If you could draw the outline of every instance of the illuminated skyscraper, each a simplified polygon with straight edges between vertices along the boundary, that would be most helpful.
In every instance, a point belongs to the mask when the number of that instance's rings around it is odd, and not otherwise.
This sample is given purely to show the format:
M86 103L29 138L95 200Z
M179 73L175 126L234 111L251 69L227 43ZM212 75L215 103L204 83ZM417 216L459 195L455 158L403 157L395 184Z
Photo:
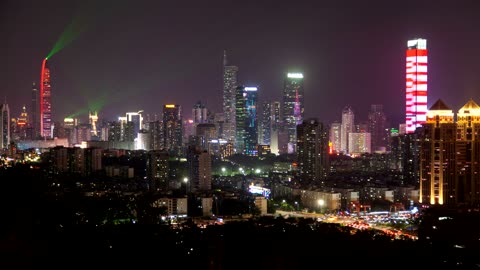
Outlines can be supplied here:
M207 115L208 117L208 111L205 105L206 104L203 104L199 101L193 106L192 111L192 118L194 125L206 123L208 122Z
M32 95L30 116L29 127L31 131L29 136L31 139L35 139L39 137L40 133L40 118L39 112L40 108L39 103L39 93L36 85L34 81L33 83L32 88Z
M10 133L10 114L9 107L5 99L4 103L0 105L0 149L6 149L9 147L11 134Z
M236 94L235 98L236 102L236 141L235 147L237 153L241 153L253 156L257 155L258 136L257 125L257 87L250 87L238 86L236 89Z
M337 122L335 122L330 125L330 130L329 139L332 144L332 151L338 153L340 152L341 144L341 127L342 127L341 123Z
M407 44L406 59L406 133L413 133L417 127L426 122L427 106L427 54L426 39L416 39L414 40L409 40Z
M269 102L263 102L262 107L262 116L261 129L260 140L260 144L269 145L270 145L271 141L271 103Z
M438 100L430 109L427 114L426 124L424 123L421 136L420 167L420 203L431 204L445 204L452 205L456 203L456 191L455 187L456 183L456 153L455 149L456 133L456 125L454 121L454 113L442 100Z
M182 124L181 105L165 104L163 110L163 115L164 149L174 156L181 154L182 140L182 133L183 129Z
M42 63L41 77L40 84L40 135L45 138L52 138L52 131L53 125L52 127L51 94L51 77L50 70L47 64L47 59L45 58Z
M224 51L223 66L223 109L225 120L223 126L223 138L231 141L235 141L235 136L236 132L235 123L236 119L235 114L235 97L236 93L238 68L237 66L233 66L227 65L227 60L226 51Z
M349 140L348 139L349 133L352 133L354 129L354 113L351 107L347 106L343 109L342 114L341 132L340 139L341 144L340 147L340 152L342 152L345 154L349 153L348 144Z
M288 152L291 153L295 152L296 140L296 125L302 123L304 114L304 98L303 77L304 77L302 73L287 73L284 81L283 98L283 120L286 130L288 134Z
M91 127L91 135L96 137L97 136L98 136L97 126L98 116L98 112L94 111L93 113L91 112L89 112L89 123Z

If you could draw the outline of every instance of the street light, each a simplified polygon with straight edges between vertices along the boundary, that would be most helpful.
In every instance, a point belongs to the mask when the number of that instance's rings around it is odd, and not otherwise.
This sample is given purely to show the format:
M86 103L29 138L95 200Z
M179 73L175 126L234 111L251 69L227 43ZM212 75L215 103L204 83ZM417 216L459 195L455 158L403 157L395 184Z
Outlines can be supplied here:
M225 173L226 172L226 168L224 167L221 168L222 173Z
M187 195L188 192L188 179L189 178L185 177L184 176L183 181L185 184L185 191Z
M318 202L318 203L320 207L320 212L322 212L323 204L324 206L325 202L323 199L319 199Z
M261 171L261 170L257 168L255 171L258 175Z

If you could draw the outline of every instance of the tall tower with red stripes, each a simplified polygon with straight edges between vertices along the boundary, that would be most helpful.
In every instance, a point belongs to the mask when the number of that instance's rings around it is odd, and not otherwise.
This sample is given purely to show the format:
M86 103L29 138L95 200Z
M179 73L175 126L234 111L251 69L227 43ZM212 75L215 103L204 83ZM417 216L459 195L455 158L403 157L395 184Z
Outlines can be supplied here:
M42 63L41 77L40 84L40 135L44 138L51 138L53 134L52 129L51 104L51 97L50 70L47 64L47 58L45 58Z
M407 44L406 59L406 133L412 133L422 124L426 122L427 106L427 58L427 43L426 39L417 39L413 40L409 40Z

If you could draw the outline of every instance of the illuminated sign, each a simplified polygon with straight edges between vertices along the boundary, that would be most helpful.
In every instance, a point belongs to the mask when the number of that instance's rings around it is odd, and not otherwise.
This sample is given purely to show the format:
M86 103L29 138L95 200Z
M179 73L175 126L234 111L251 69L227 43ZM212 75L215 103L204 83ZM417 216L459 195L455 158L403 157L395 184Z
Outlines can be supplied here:
M245 87L245 91L257 91L257 87Z
M249 188L249 192L253 194L258 194L264 196L266 198L268 198L269 197L271 192L270 189L265 188L258 186L250 185Z
M409 40L407 43L407 47L411 48L413 47L417 49L426 49L426 39L416 39L414 40Z
M303 78L303 74L301 73L288 73L287 76L289 78Z
M72 118L64 118L64 122L74 122L74 119Z
M165 108L175 108L175 105L171 104L167 104L166 106L165 104Z

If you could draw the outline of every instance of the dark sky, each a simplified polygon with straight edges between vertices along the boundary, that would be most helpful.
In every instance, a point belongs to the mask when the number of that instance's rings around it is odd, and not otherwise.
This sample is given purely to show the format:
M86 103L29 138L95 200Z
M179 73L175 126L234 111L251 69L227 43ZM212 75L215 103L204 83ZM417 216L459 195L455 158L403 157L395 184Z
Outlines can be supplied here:
M456 111L471 97L480 104L480 5L472 1L389 1L235 1L242 4L232 4L226 1L167 1L127 1L7 0L0 3L0 26L2 58L6 60L0 71L2 102L6 95L13 116L17 116L23 104L30 106L31 83L39 81L41 63L64 31L73 21L76 38L49 60L52 74L53 112L54 120L59 120L70 114L85 111L89 104L107 100L100 111L100 117L111 119L128 111L142 110L149 114L160 113L163 103L175 103L184 106L184 114L190 118L192 104L201 99L213 111L221 111L222 93L222 57L224 48L228 51L229 64L239 66L239 81L248 85L259 85L260 100L281 99L283 73L290 70L301 70L305 76L305 117L317 117L321 122L329 123L340 118L342 107L351 104L356 114L356 120L365 120L370 104L384 104L385 110L394 126L404 119L405 87L405 52L407 39L426 38L429 51L429 84L428 103L430 107L439 97Z

